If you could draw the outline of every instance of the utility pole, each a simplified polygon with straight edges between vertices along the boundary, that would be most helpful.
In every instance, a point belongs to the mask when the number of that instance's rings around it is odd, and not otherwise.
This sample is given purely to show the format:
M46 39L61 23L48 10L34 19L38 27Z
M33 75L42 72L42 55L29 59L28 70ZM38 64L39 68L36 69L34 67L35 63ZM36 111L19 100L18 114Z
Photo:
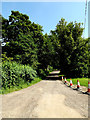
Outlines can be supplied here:
M84 25L84 31L83 36L84 38L85 31L86 23L87 11L87 0L86 0L85 9L85 14Z

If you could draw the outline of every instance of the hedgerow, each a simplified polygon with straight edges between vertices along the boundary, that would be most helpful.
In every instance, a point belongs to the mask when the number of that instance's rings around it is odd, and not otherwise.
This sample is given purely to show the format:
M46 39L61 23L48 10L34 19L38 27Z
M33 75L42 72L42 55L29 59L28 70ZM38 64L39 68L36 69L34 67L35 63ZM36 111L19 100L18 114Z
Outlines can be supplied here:
M5 89L14 87L15 86L19 86L24 83L31 83L32 79L33 81L34 79L37 75L35 74L37 74L35 70L34 70L28 65L23 65L13 61L14 62L6 61L2 64L2 80L1 84L2 88L6 88Z

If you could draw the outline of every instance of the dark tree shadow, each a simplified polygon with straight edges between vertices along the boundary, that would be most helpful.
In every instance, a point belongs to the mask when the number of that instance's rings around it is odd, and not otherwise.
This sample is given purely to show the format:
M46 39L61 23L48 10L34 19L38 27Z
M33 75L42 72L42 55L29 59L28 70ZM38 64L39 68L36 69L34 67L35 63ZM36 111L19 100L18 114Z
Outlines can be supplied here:
M47 76L49 77L46 77L46 80L60 80L60 77L53 77L55 76L51 77Z
M59 75L61 73L50 73L49 76L46 77L46 80L51 80L55 81L56 80L60 80L61 76L60 78Z

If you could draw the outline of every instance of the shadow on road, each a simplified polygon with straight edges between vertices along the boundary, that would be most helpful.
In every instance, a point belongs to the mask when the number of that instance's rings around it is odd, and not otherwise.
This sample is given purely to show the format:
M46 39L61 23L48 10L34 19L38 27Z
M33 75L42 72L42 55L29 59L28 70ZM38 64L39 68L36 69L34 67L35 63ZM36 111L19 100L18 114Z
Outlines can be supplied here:
M59 73L50 73L49 76L53 76L60 75Z
M49 74L50 75L46 77L46 80L54 80L52 81L56 80L60 80L61 78L60 76L59 78L60 72L58 71L53 71L53 72Z

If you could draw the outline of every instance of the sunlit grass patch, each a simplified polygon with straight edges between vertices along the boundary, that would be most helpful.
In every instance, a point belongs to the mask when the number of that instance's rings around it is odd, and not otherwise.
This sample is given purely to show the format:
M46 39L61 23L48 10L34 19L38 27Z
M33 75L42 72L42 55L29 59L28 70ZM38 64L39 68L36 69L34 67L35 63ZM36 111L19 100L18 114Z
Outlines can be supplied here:
M89 87L88 86L88 78L71 78L74 85L75 83L77 86L77 80L79 80L81 86ZM70 82L70 79L68 79L66 80Z

